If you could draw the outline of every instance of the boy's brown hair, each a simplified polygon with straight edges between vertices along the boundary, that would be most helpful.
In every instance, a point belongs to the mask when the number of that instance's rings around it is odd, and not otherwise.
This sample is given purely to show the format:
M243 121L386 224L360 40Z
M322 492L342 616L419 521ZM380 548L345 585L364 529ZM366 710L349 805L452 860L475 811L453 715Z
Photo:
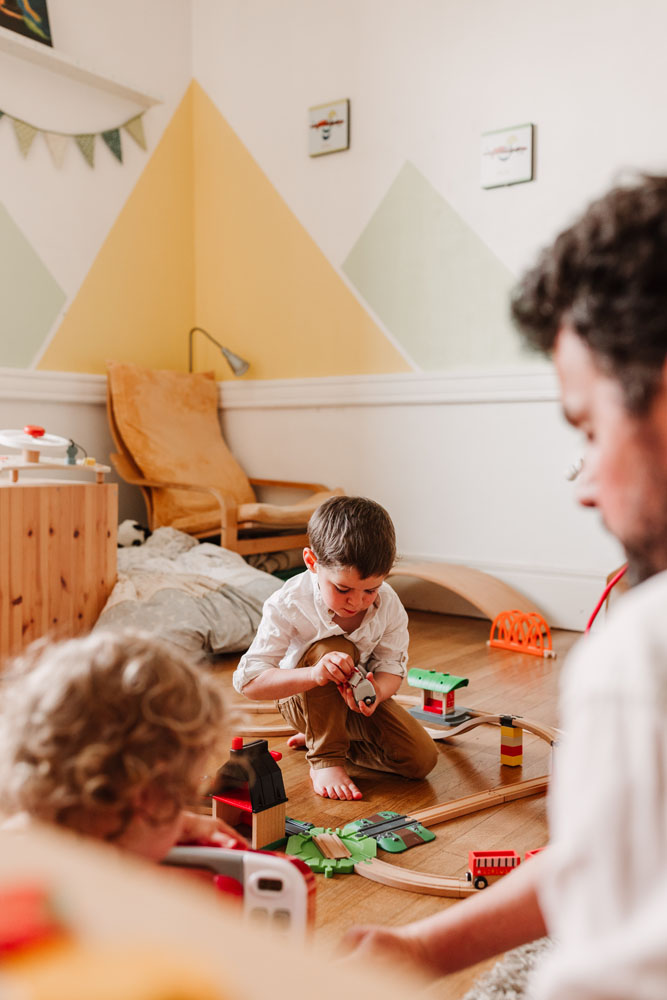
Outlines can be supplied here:
M218 750L224 727L224 703L216 683L179 651L148 634L96 632L86 637L53 644L43 640L35 644L6 670L0 683L0 809L9 815L19 813L86 833L97 820L104 819L110 841L122 835L135 814L137 798L145 791L157 791L166 812L175 815L198 793L198 769L207 754Z
M388 575L396 559L396 543L394 527L388 512L375 501L362 497L335 496L322 503L311 516L308 526L310 545L318 560L324 567L342 567L355 569L362 579Z

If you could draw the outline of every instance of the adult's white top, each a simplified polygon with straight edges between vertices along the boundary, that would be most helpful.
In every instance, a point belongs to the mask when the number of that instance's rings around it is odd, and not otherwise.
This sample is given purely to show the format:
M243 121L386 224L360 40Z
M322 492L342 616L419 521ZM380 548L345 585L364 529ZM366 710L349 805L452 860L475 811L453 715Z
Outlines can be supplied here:
M581 640L564 668L560 723L566 734L555 755L554 778L549 800L552 849L550 863L540 890L540 903L557 946L534 983L533 996L538 1000L659 1000L667 999L667 573L662 573L629 593L619 602L603 630Z

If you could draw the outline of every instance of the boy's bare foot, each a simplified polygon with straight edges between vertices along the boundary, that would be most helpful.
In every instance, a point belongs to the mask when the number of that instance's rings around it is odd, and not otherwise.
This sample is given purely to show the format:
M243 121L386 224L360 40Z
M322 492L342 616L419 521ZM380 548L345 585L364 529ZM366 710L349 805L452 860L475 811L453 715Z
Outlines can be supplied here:
M362 793L355 784L342 766L334 766L325 768L310 768L310 774L312 783L315 792L323 797L342 800L357 800L362 798Z
M296 733L288 738L287 745L292 748L305 748L306 745L305 734L301 733Z

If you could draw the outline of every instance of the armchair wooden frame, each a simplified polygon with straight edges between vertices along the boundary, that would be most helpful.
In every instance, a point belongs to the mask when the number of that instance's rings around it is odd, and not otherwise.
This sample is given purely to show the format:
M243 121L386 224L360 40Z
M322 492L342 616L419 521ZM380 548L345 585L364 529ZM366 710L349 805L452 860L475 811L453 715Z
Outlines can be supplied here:
M209 494L216 499L220 513L219 532L221 546L244 555L264 553L303 547L308 544L307 532L288 529L272 529L271 524L246 526L238 522L238 505L216 487L146 478L126 449L114 415L110 392L107 392L107 410L110 430L117 452L111 454L110 459L118 475L127 483L140 488L145 502L149 529L153 531L162 525L157 522L154 509L152 490L169 488ZM328 487L322 484L257 478L248 478L251 486L305 490L312 493L329 491ZM204 532L191 531L193 537L210 537L218 532L209 530Z

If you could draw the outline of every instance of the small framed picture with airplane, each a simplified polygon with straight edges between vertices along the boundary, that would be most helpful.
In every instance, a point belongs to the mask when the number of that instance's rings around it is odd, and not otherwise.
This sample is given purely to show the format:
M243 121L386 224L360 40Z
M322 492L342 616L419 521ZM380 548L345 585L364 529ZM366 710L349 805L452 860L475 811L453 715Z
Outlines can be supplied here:
M348 149L350 142L350 102L347 98L325 104L317 105L309 108L308 127L308 150L310 156L318 156Z

